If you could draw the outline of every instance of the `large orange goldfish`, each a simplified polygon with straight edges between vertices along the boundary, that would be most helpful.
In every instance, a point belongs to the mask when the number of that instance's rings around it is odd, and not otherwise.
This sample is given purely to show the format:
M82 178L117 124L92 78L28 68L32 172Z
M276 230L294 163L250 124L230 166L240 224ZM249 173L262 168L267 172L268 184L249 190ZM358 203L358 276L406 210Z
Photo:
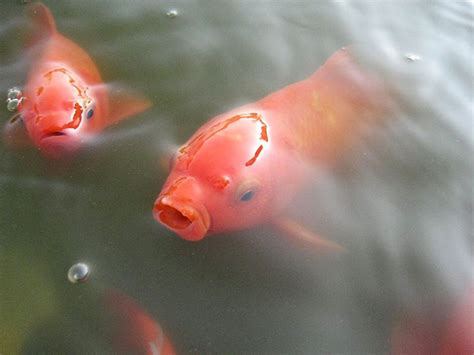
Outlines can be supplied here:
M114 123L131 115L141 112L151 106L147 99L135 98L120 91L113 92L102 80L98 69L89 55L78 45L58 32L54 19L49 9L41 3L32 3L26 7L32 27L32 35L30 39L31 51L34 55L17 114L5 125L4 138L8 145L17 146L32 143L48 157L60 157L66 152L73 152L88 138Z
M186 240L197 241L210 234L238 230L261 224L269 223L300 239L328 246L336 246L332 242L322 239L295 221L285 217L285 211L296 194L311 181L311 166L335 163L341 155L349 150L360 136L363 127L372 123L385 114L388 106L387 94L381 82L365 71L357 64L349 50L343 48L337 52L317 71L307 79L288 86L256 102L248 104L217 116L200 128L178 151L171 163L171 171L154 205L154 218Z

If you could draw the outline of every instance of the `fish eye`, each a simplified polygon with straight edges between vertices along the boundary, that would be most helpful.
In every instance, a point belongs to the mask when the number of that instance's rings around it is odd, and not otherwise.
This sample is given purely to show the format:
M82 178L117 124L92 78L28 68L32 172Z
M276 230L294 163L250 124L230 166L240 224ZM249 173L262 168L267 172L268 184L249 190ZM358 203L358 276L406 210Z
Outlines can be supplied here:
M94 116L94 111L92 108L88 110L86 114L86 118L88 119L92 118L93 114Z
M88 105L88 107L85 112L85 116L87 119L91 119L94 116L95 104L93 101Z
M239 187L236 192L236 198L238 202L247 202L253 200L255 196L256 196L260 186L259 182L255 180L247 180L242 183Z
M253 190L249 190L245 192L240 196L240 201L244 202L249 201L254 198L255 192Z

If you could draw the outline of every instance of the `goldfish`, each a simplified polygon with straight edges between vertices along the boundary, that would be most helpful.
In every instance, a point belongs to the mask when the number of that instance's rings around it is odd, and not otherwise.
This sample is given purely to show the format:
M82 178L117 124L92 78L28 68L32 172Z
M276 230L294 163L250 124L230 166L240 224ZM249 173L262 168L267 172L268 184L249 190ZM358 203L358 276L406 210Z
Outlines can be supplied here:
M128 296L114 289L108 289L104 294L103 299L104 307L111 316L108 329L109 336L112 341L114 352L120 354L175 355L176 353L172 344L158 323L142 308L133 300Z
M198 241L209 235L246 229L259 225L271 225L291 237L323 247L342 249L336 243L320 236L289 216L288 209L295 197L303 192L313 179L314 166L333 166L343 154L348 152L361 137L364 129L381 120L388 111L390 99L384 83L357 63L350 49L342 48L330 57L323 66L308 78L270 94L257 102L246 104L215 117L198 129L185 144L180 147L170 162L170 172L153 207L153 215L156 220L185 240Z
M474 284L473 284L458 301L454 307L447 323L445 327L443 335L440 342L440 350L439 354L445 355L452 354L456 354L460 355L465 354L474 354Z
M27 5L26 10L32 29L28 44L32 56L31 64L22 96L18 102L18 113L13 116L4 127L3 134L5 143L12 147L35 145L46 157L59 158L76 151L86 140L96 135L105 128L119 121L148 109L151 105L150 100L129 94L120 89L114 89L103 82L98 68L88 53L72 40L59 33L51 11L43 3L32 3Z
M392 348L392 354L396 355L400 354L407 355L429 355L433 354L440 355L470 355L474 354L474 283L461 294L461 295L454 300L443 317L437 317L432 314L410 315L402 317L396 324L392 332L391 338Z

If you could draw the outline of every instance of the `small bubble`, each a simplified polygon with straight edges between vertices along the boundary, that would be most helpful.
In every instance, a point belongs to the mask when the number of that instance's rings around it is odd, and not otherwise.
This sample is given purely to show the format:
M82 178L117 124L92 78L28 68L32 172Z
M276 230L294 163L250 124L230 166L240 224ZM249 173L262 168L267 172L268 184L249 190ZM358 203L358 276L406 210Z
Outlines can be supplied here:
M16 111L19 105L20 101L19 99L8 99L7 102L7 109L11 112L12 112Z
M173 19L171 18L176 18L178 15L178 11L176 9L173 9L169 10L166 14L167 17Z
M12 87L14 88L9 89L7 95L7 99L17 99L21 97L22 95L22 93L20 89L16 87Z
M411 62L421 61L420 60L422 59L421 56L418 55L413 53L409 53L405 54L405 59Z
M68 280L72 283L78 283L87 281L90 271L88 265L87 265L83 263L78 263L71 266L68 272Z

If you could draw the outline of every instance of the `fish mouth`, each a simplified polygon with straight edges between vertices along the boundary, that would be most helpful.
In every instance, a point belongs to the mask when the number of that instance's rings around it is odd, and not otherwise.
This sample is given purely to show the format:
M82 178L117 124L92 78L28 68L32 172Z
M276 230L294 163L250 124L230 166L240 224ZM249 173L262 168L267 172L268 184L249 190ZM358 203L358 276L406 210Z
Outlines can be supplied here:
M38 147L46 157L57 159L67 156L76 151L80 143L76 137L67 133L57 130L59 131L51 131L46 133L42 135L38 143Z
M42 141L50 139L54 139L57 137L64 137L68 135L65 132L61 131L52 131L54 132L49 132L42 135L40 139L40 141Z
M198 241L204 238L208 232L210 227L210 218L208 213L204 206L194 203L191 205L189 201L185 202L168 195L166 195L157 199L154 206L153 211L154 218L169 229L173 231L185 240L194 241Z

